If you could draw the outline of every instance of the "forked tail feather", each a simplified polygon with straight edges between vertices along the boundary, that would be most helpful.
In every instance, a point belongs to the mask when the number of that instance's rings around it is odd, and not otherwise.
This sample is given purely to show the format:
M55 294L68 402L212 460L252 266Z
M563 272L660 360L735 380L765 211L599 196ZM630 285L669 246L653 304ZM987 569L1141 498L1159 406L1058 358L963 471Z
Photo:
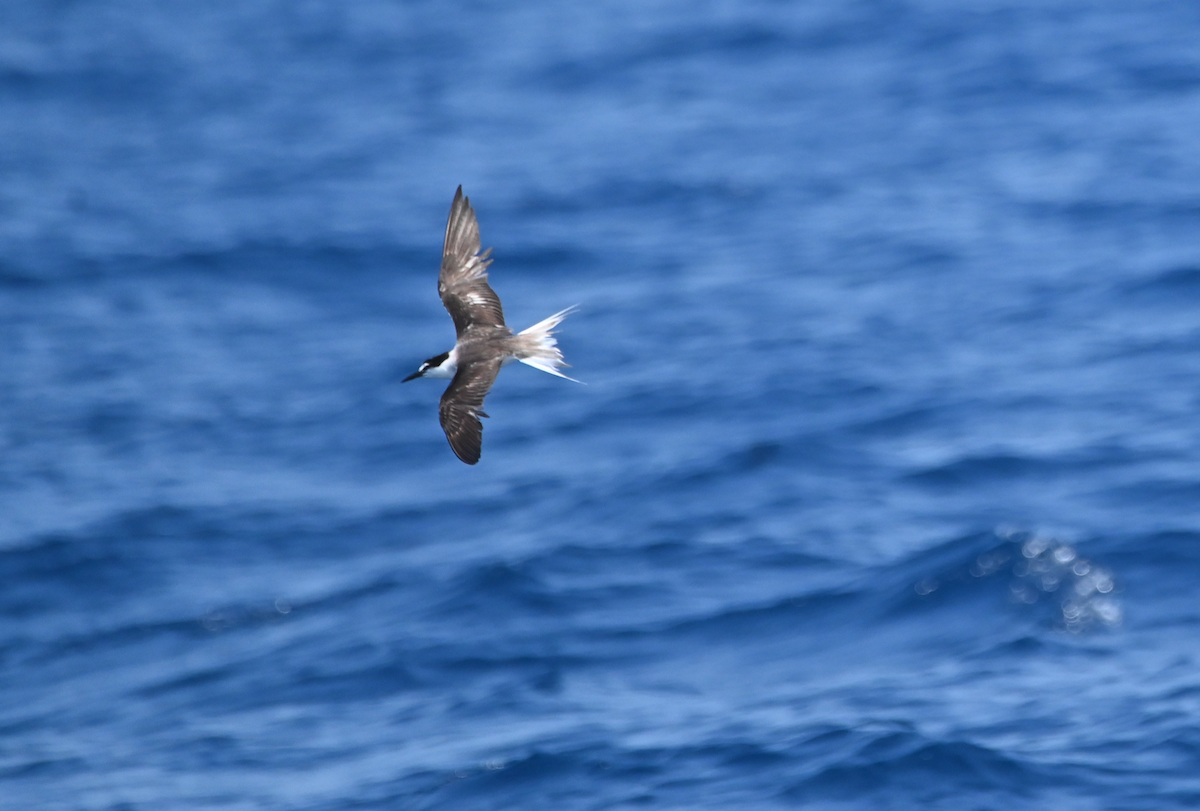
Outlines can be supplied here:
M561 373L560 369L569 367L557 345L553 330L572 312L578 308L573 305L518 333L518 340L515 355L519 361L545 372L576 382L582 382Z

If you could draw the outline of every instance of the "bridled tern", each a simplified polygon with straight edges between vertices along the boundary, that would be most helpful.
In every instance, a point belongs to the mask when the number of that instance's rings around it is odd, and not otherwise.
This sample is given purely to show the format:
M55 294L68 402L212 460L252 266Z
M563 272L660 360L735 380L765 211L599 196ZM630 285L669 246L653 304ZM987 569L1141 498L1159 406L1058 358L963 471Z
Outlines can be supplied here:
M516 360L551 374L570 379L558 370L568 367L556 345L553 330L575 307L567 308L517 334L505 325L501 302L487 282L491 248L480 254L481 242L475 213L459 185L449 214L438 286L440 298L455 324L457 339L454 348L422 363L416 372L402 382L422 377L453 379L441 398L439 412L441 425L452 449L459 459L472 466L480 460L482 433L482 404L502 367Z

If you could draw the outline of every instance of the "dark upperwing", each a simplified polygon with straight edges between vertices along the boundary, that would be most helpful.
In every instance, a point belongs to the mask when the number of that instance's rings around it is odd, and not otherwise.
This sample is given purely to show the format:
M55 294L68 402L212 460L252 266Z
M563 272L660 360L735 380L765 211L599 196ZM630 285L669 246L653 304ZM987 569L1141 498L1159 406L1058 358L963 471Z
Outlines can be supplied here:
M443 257L439 277L439 294L445 307L452 317L459 338L469 328L478 326L505 327L502 305L497 295L488 284L487 268L491 264L490 249L480 255L481 242L475 212L459 186L450 210L444 243Z
M475 465L480 459L482 438L482 424L479 418L488 416L482 411L483 401L493 384L501 367L501 358L489 361L478 361L459 366L457 373L441 398L439 409L440 422L452 449L458 458L469 465Z

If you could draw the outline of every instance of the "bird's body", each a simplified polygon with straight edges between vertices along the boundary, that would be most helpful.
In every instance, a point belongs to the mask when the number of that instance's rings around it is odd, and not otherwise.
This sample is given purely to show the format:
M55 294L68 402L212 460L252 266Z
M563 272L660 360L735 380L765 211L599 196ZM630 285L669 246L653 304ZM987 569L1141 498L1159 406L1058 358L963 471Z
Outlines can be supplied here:
M405 381L421 377L452 379L441 399L439 410L441 424L453 451L464 462L472 465L478 462L481 452L483 401L502 367L516 360L561 377L567 377L558 370L567 366L553 336L553 330L573 308L568 308L517 334L505 325L502 304L487 282L490 250L480 253L481 243L475 214L460 185L453 202L447 225L439 283L439 294L456 327L457 339L453 349L426 361Z

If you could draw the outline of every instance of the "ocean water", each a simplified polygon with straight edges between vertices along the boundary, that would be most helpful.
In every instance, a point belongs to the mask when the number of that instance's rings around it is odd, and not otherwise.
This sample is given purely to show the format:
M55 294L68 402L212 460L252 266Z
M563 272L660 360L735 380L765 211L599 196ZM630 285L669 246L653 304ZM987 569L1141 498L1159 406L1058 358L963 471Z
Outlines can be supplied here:
M0 809L148 809L1167 809L1200 807L1200 6L1186 3L1040 0L634 3L313 2L167 3L4 3L0 26ZM482 463L461 465L437 426L438 381L399 381L454 339L435 284L446 211L460 182L474 203L510 324L520 329L574 303L560 343L582 386L518 365L505 369L488 399Z

